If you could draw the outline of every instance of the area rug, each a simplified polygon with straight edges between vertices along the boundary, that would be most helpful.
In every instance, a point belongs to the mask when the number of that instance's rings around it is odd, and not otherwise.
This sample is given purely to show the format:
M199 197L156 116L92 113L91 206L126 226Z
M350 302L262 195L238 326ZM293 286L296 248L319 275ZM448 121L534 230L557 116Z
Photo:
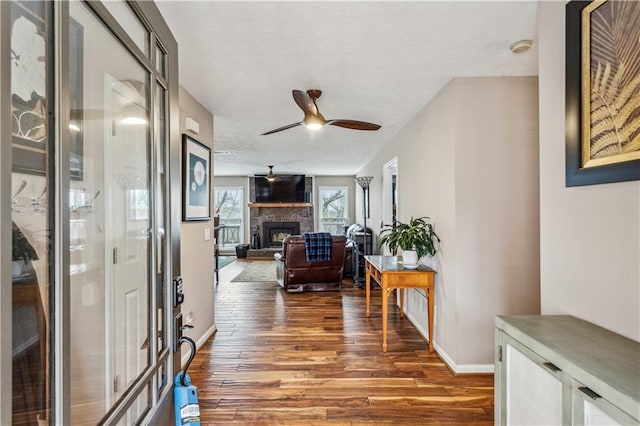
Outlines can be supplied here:
M219 256L218 259L218 268L219 270L226 266L232 262L236 260L236 256Z
M232 282L276 282L276 266L275 261L254 261L247 266L243 271L230 281Z

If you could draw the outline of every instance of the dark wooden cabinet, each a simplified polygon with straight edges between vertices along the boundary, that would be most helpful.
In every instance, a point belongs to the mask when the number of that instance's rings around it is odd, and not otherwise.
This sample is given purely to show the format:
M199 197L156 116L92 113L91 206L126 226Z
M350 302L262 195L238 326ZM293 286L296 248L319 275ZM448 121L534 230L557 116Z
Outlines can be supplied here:
M364 232L357 232L352 234L351 238L355 243L353 248L352 265L352 271L355 285L364 286L365 278L365 263L364 256L374 254L373 235L369 229L366 238L366 253L365 250L365 236Z

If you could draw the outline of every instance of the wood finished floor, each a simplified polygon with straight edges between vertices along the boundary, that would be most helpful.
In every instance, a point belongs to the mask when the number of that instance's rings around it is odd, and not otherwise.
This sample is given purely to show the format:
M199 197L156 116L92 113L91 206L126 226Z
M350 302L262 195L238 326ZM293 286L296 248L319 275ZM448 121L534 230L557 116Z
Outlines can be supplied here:
M365 318L365 291L352 287L352 281L345 279L341 292L288 294L275 283L229 282L252 260L240 260L222 269L215 299L215 320L218 331L200 349L189 370L193 382L198 388L202 424L275 424L324 425L396 424L403 425L436 424L493 425L493 374L454 376L436 354L428 354L426 343L407 319L400 319L396 305L389 306L388 353L381 353L381 314L380 289L373 290L371 319Z

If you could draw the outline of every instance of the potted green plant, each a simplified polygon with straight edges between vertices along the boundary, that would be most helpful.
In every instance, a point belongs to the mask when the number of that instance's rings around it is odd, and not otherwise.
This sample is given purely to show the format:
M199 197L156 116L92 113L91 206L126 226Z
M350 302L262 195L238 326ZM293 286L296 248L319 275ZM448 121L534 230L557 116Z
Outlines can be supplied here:
M408 223L396 222L395 227L387 227L381 230L378 242L378 249L386 244L392 253L396 253L398 248L402 249L403 263L406 265L417 265L419 259L426 255L434 256L437 252L436 245L440 240L435 231L433 224L429 222L429 218L425 217L415 218L412 217Z

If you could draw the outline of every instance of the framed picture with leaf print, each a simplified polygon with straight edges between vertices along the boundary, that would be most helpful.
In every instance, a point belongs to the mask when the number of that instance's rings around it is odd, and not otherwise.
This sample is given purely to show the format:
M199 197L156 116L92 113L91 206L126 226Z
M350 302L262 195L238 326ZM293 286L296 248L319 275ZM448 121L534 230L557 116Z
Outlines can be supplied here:
M566 186L576 186L636 180L640 179L640 2L631 0L625 1L598 0L594 1L570 1L566 8Z

